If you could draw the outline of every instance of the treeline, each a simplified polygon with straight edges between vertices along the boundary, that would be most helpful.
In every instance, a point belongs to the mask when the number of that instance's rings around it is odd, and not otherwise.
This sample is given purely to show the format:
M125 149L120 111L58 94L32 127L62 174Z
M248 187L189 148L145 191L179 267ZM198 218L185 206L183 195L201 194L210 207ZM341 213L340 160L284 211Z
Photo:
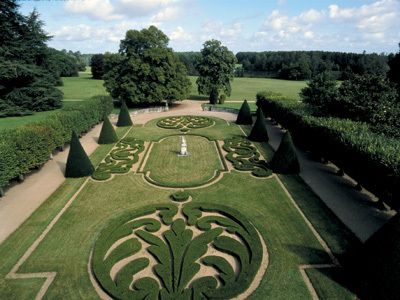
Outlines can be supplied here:
M236 56L239 64L242 64L245 77L275 77L283 79L296 80L307 80L325 71L331 71L337 79L345 80L354 75L377 75L386 76L389 69L388 63L394 56L394 54L387 55L385 54L364 54L336 52L314 51L279 51L275 52L269 51L264 52L238 52Z
M69 53L50 48L45 44L52 38L43 31L43 22L39 19L39 15L35 10L28 16L21 15L18 11L18 4L12 0L7 0L0 3L0 46L0 117L25 115L38 111L54 110L61 107L62 92L55 87L62 85L61 76L78 76L78 71L83 65L83 61L74 53Z

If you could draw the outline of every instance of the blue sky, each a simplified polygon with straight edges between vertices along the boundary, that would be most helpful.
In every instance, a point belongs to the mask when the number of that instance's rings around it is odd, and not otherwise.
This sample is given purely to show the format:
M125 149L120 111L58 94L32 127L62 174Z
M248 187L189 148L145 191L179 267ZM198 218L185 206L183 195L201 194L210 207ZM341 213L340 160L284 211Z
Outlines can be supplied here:
M92 53L117 52L119 48L119 41L124 38L126 31L130 29L140 30L154 24L170 38L169 46L176 51L199 51L206 40L218 39L233 52L246 51L312 50L351 52L384 53L398 52L400 39L400 0L394 0L309 0L305 2L296 0L111 0L71 0L67 1L47 0L39 1L19 1L21 14L27 15L36 7L41 19L45 23L44 30L54 38L48 43L52 48Z

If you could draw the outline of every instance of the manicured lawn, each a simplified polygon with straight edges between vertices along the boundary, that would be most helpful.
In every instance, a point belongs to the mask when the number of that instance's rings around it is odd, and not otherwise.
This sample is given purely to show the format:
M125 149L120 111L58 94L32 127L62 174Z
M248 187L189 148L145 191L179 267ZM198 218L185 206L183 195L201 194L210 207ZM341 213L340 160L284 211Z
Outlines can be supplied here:
M281 93L286 95L290 98L296 99L300 99L299 94L302 88L306 86L307 81L295 81L285 80L266 78L235 78L231 83L232 91L231 96L226 99L228 100L243 101L245 98L249 101L255 101L257 92L264 91L272 91L277 93ZM191 94L190 99L198 99L207 100L209 96L199 95L197 91L197 86L195 82L197 78L196 76L189 76L192 83L192 90Z
M297 265L332 264L331 259L281 185L282 181L298 205L328 245L333 253L339 257L349 251L356 242L353 236L298 176L274 176L262 179L253 177L247 172L225 172L221 180L209 186L189 190L194 203L219 204L239 212L256 227L265 242L269 258L269 263L260 285L247 299L313 299ZM90 254L100 233L112 222L128 212L136 211L149 205L171 203L170 195L180 189L155 187L146 182L141 173L130 173L115 176L112 180L101 182L89 180L44 239L19 269L17 273L57 272L56 277L44 295L44 299L60 299L68 295L68 299L99 299L93 287L88 274L88 265ZM159 143L160 148L151 151L147 166L156 172L159 181L177 182L184 176L199 181L208 176L209 169L217 168L216 151L207 140L222 140L243 134L236 124L228 124L220 119L214 118L215 126L199 129L192 129L187 133L188 151L199 160L192 160L179 165L176 154L179 149L179 130L161 129L156 126L156 119L142 127L136 126L131 129L128 136ZM68 179L15 233L0 246L0 295L6 299L34 299L45 279L4 279L11 269L83 183L85 179ZM354 294L340 284L331 271L321 272L311 269L309 273L321 299L354 299ZM97 166L113 146L103 144L90 158ZM259 151L270 161L274 151L265 143L255 143ZM123 135L123 129L118 129L119 136ZM198 164L208 164L205 169ZM159 142L165 136L165 142ZM205 162L209 157L211 162Z
M63 99L78 99L85 100L90 98L96 95L108 95L108 93L103 85L104 81L102 80L98 80L92 79L92 74L85 72L80 72L78 77L64 77L62 78L64 85L58 88L64 93Z

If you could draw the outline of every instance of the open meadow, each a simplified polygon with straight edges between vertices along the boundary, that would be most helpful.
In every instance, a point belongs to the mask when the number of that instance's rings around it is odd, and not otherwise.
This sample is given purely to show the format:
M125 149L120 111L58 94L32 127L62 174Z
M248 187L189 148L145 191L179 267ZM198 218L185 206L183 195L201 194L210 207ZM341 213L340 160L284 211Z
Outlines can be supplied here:
M89 158L96 167L106 158L111 178L107 180L95 180L91 178L69 179L13 234L0 247L0 295L6 299L36 299L60 299L68 295L68 299L108 299L106 293L114 298L153 299L197 299L200 295L222 299L313 299L313 293L317 293L320 299L354 299L351 288L341 284L339 262L357 243L356 239L297 175L275 175L261 161L271 159L274 152L267 143L248 144L244 136L250 132L251 126L239 126L218 118L182 117L152 120L143 125L118 128L120 143L100 146ZM190 156L178 157L180 135L186 135ZM125 169L125 164L131 164L132 168Z

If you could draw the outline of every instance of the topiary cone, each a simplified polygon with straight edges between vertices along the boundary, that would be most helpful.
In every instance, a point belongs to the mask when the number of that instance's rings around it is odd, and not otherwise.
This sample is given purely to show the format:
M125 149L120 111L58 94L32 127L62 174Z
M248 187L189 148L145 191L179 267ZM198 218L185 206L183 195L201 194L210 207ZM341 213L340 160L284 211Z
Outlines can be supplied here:
M253 123L250 107L249 106L246 99L245 99L239 111L236 122L237 124L248 125L252 125Z
M292 138L288 130L283 137L281 142L271 161L270 166L272 170L276 173L285 174L297 174L300 172L300 168L296 151L295 147L293 143Z
M257 117L256 121L248 138L252 141L261 142L267 142L269 141L269 137L267 131L263 113L261 109L259 107L257 110Z
M119 127L126 126L131 126L133 125L126 103L123 103L121 107L120 114L119 112L118 120L116 125Z
M70 178L76 178L88 176L92 174L95 170L89 158L83 148L75 132L73 130L70 145L70 149L67 160L65 173L65 177Z
M113 126L108 118L109 117L105 117L99 137L98 143L101 144L109 144L114 143L118 141L118 138Z

